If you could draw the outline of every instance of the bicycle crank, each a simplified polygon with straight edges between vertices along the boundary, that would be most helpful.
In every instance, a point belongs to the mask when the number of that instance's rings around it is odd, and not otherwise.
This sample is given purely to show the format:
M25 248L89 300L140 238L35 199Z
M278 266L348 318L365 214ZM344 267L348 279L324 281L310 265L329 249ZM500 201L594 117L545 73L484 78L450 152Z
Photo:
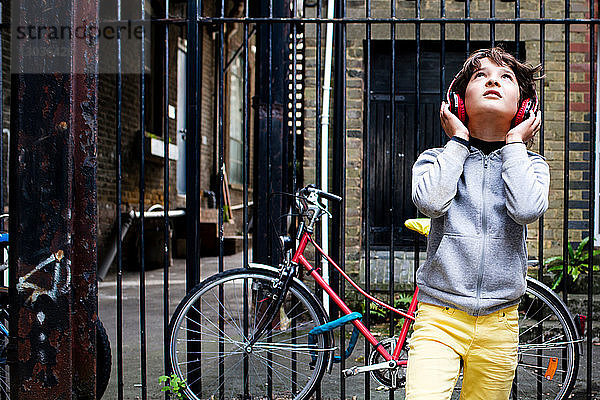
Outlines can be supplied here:
M397 364L396 361L386 361L379 363L370 365L362 366L354 366L350 368L346 369L342 371L345 377L354 376L360 373L382 370L382 369L391 370L397 368Z
M387 390L400 388L405 386L406 377L405 376L405 368L387 368L383 369L371 369L371 375L381 386L376 389L379 390ZM389 354L393 354L398 338L396 337L391 337L380 342L383 347L387 350ZM385 360L376 349L373 349L368 359L370 365L375 365L383 362ZM408 352L408 341L407 339L398 359L406 359Z

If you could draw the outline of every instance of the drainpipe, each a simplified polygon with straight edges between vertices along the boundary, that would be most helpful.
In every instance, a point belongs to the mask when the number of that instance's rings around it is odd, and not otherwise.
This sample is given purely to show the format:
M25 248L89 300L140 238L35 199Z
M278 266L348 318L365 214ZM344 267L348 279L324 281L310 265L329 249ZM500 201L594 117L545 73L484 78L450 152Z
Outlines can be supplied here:
M333 23L329 22L326 26L326 46L325 63L322 106L323 104L321 134L321 163L322 167L321 174L322 190L328 192L328 166L329 140L328 131L329 133L329 118L330 98L333 48ZM328 217L324 214L321 225L321 235L322 241L321 246L325 253L328 253L329 245L329 222ZM330 0L328 3L327 18L334 19L335 0ZM329 284L329 266L327 260L323 260L322 270L325 281ZM329 314L329 303L327 300L327 295L324 291L323 296L323 304ZM324 204L327 205L328 201L323 199Z

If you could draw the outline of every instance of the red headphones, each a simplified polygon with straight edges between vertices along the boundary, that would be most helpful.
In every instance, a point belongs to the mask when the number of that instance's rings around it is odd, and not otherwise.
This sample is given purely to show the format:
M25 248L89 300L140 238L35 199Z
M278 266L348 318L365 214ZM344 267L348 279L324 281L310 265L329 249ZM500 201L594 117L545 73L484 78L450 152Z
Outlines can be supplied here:
M452 90L452 89L457 77L455 76L448 89L447 96L447 101L450 106L450 111L454 114L464 123L466 123L468 119L464 102L460 95ZM511 127L514 127L530 117L531 113L536 113L538 110L538 100L537 93L535 93L535 97L526 99L521 102L520 106L511 123Z

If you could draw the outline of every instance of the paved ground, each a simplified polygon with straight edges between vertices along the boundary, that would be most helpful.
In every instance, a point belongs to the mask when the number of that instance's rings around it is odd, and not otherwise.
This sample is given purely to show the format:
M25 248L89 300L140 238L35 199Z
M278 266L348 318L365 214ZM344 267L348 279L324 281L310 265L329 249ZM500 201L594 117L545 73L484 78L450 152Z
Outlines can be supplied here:
M125 272L123 278L123 367L125 399L141 399L141 365L140 305L139 272ZM164 357L163 334L164 325L163 288L163 270L155 270L146 272L146 338L148 399L162 399L158 378L164 372ZM116 275L113 271L99 286L99 302L100 316L110 337L113 353L113 367L110 384L104 399L117 399L117 389L116 368L117 364L116 317L117 302L116 289ZM170 272L169 287L170 298L169 303L169 310L171 314L185 293L185 260L175 260ZM335 365L331 375L325 375L322 385L324 391L323 398L340 398L339 367ZM346 379L346 398L364 399L364 374ZM600 399L600 345L593 347L593 379L594 399ZM581 362L578 381L572 399L585 399L586 353ZM202 279L217 271L218 258L202 258ZM352 358L347 361L347 365L364 365L364 345L359 341ZM388 392L376 392L377 382L371 381L371 399L389 399ZM241 266L241 254L225 258L226 269ZM399 399L403 398L400 392L395 398Z

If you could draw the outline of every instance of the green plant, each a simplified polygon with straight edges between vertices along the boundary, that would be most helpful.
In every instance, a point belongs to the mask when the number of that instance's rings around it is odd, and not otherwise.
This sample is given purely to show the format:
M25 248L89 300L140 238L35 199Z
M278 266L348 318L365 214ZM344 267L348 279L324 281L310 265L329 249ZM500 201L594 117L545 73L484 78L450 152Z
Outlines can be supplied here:
M376 321L385 319L388 313L387 309L384 308L375 303L371 302L373 303L370 303L370 318L371 318Z
M395 308L403 309L407 309L410 304L411 303L413 294L407 294L401 293L395 298L394 305Z
M372 321L377 322L387 320L389 317L389 312L386 308L382 307L372 301L370 304L370 317ZM399 293L395 295L394 303L394 307L402 310L402 309L406 310L412 299L412 294ZM365 307L363 302L360 302L360 308L363 315Z
M589 266L589 251L586 247L589 243L589 237L585 237L575 251L570 243L568 243L568 261L567 270L568 274L571 278L572 282L576 281L581 273L587 273ZM563 278L563 268L564 260L562 256L556 256L545 259L544 262L544 267L546 267L547 271L552 272L554 276L554 280L551 289L556 290L559 286ZM593 257L600 255L600 250L593 250ZM595 264L593 267L594 271L598 271L600 266Z
M163 375L158 378L159 382L165 384L160 390L164 392L168 392L176 398L181 400L185 400L189 398L182 392L186 387L186 382L180 378L176 374L172 374L169 376Z

